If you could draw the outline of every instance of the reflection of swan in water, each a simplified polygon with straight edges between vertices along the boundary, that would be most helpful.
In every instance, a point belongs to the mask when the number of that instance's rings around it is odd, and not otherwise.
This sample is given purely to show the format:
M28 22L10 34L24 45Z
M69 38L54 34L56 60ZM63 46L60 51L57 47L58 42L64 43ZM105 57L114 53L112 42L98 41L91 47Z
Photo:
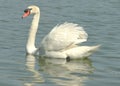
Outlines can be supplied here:
M88 77L87 75L91 74L93 72L93 68L91 64L91 61L89 59L79 60L72 60L68 62L67 63L66 59L56 59L44 58L40 58L39 61L40 66L40 70L42 70L46 73L50 75L50 81L51 81L57 84L57 85L64 86L81 86L85 83L82 83L88 79Z
M39 72L36 70L35 69L35 65L36 61L34 56L32 55L27 55L26 58L26 64L27 70L31 72L32 74L33 72L33 75L28 77L26 83L25 81L24 86L34 86L35 83L40 83L44 82L44 80L41 76Z
M24 86L36 86L36 84L40 84L43 83L45 84L51 82L52 82L54 86L55 85L57 84L59 86L59 85L62 86L83 86L84 82L88 79L88 75L92 73L93 72L93 68L91 64L91 61L89 59L79 60L71 60L68 62L67 63L66 59L53 59L41 57L37 60L34 60L37 58L31 55L27 55L26 58L26 65L28 72L29 72L33 75L32 76L26 77L24 79L25 83L24 81ZM39 68L40 66L39 70L41 71L37 71L35 68L36 61L39 61Z

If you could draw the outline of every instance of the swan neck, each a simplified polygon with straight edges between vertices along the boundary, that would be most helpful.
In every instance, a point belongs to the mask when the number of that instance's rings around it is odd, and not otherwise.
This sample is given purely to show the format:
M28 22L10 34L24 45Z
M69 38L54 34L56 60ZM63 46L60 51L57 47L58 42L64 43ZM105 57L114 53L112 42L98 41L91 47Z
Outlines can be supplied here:
M28 40L27 43L26 47L27 51L27 53L31 54L36 53L34 52L38 49L35 47L35 40L38 27L40 15L40 12L39 12L35 14L34 15L31 26L29 32Z

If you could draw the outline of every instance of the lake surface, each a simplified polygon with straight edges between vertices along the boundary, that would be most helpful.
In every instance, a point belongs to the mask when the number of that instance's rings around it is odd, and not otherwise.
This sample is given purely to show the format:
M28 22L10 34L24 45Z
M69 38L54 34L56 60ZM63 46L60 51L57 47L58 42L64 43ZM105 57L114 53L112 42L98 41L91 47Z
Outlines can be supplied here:
M0 86L119 86L120 84L120 0L0 0L0 57ZM32 16L30 16L25 19L21 19L23 12L29 5L38 5L41 9L41 16L38 33L37 34L36 45L38 46L41 40L55 25L63 23L67 21L68 22L78 23L80 25L84 27L89 36L88 41L82 45L95 45L100 44L102 45L100 49L87 59L83 60L71 60L70 62L66 62L66 60L60 59L52 59L41 57L30 56L26 56L25 49L26 42L30 25L31 24Z

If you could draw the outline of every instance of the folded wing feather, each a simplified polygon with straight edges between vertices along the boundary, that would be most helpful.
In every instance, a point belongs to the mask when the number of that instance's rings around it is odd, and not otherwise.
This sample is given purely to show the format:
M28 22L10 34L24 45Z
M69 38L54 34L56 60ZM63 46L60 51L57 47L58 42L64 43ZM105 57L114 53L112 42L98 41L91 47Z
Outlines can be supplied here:
M49 34L43 39L42 44L45 50L48 51L56 51L63 50L69 46L72 45L72 46L83 42L87 41L88 36L87 34L82 27L78 26L77 24L71 23L66 23L59 25L55 26Z

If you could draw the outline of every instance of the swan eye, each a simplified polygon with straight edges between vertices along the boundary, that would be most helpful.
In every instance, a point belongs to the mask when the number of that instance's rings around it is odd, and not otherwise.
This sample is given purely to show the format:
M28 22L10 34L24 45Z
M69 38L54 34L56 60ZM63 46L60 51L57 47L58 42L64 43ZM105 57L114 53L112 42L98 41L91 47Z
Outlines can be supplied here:
M28 9L25 9L24 12L27 13L28 11Z
M33 9L25 9L24 12L26 13L31 11Z

